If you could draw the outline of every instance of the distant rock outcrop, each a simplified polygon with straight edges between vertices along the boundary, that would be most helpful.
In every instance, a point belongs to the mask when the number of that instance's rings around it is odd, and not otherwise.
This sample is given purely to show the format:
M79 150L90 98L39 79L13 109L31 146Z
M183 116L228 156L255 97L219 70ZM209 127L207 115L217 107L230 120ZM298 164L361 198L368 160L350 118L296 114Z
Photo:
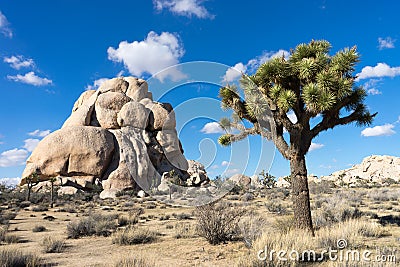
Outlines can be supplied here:
M322 180L332 181L335 185L340 186L345 186L354 187L366 185L386 185L394 182L398 183L400 180L400 157L388 156L373 155L363 159L362 163L355 165L351 168L335 172L328 176L322 176L321 179Z
M90 190L96 185L103 188L101 197L114 197L118 191L132 189L142 189L146 191L154 189L160 184L162 175L173 170L183 182L191 186L197 186L209 180L202 164L189 163L184 156L182 147L175 129L176 124L174 111L169 103L161 103L153 101L152 95L148 90L148 85L144 80L132 77L118 77L105 82L96 90L90 90L83 92L73 106L72 113L60 129L45 137L38 145L28 159L20 184L24 185L27 178L34 172L38 173L41 181L46 181L53 177L59 177L58 184L64 186L71 186L81 190ZM69 189L64 191L73 192L77 191Z

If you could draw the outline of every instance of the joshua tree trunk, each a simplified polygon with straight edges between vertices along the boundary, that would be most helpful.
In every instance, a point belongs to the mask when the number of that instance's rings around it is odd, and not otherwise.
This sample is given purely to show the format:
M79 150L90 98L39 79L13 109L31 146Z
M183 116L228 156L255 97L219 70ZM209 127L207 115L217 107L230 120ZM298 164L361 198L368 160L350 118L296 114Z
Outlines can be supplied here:
M309 230L314 235L312 223L311 212L309 198L309 191L307 177L307 172L305 159L305 155L296 155L290 159L291 179L292 195L295 225L294 227Z

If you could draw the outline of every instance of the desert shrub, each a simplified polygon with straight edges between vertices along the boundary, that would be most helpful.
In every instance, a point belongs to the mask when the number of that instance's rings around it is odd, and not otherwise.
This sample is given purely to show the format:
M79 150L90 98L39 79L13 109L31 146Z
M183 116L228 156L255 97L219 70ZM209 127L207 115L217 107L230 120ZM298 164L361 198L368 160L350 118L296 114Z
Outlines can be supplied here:
M21 242L21 238L19 236L12 234L6 234L4 237L4 242L8 244L18 243Z
M247 193L243 194L241 198L242 200L242 201L246 202L250 201L254 199L254 195L251 193Z
M177 223L176 223L174 228L175 230L174 238L178 239L183 238L191 238L195 236L196 234L196 232L192 224L185 222L179 222Z
M181 213L177 214L173 213L172 215L178 220L187 220L192 218L190 214L185 213Z
M229 207L224 203L214 203L201 206L196 208L195 212L197 219L197 231L199 235L205 238L209 243L214 245L226 241L230 240L238 234L238 224L241 218L245 215L245 210L242 208L234 207Z
M17 216L17 213L13 212L6 212L0 211L0 225L7 225L11 219L12 220L16 218L15 217Z
M55 238L51 236L47 236L42 240L41 244L44 250L44 252L49 253L60 253L64 251L66 244L64 239L61 239Z
M249 214L245 216L239 221L238 226L239 230L240 228L240 234L246 246L246 247L250 248L255 240L261 236L263 229L266 224L266 221L264 217L259 215L255 213L247 213Z
M170 215L166 214L168 215L162 214L159 218L160 221L167 220L169 220L170 219Z
M283 215L287 214L287 210L286 208L281 202L277 201L269 201L264 204L269 212L275 213L279 215Z
M116 216L114 215L88 214L90 215L82 218L76 222L70 222L67 226L67 234L68 238L72 238L75 239L84 236L90 236L94 235L103 236L109 236L112 232L112 231L116 229Z
M32 230L32 232L41 232L46 231L46 230L45 226L41 225L36 225Z
M37 256L33 254L29 253L23 253L22 251L13 249L0 249L0 266L5 267L25 267L27 266L32 267L41 266L41 264L42 260Z
M381 189L374 189L370 191L367 195L368 198L374 201L396 201L399 199L400 195L400 190L398 189L396 190L385 188Z
M294 219L293 215L289 215L291 216L285 216L278 218L275 219L272 225L273 229L274 229L278 232L284 234L286 234L291 231L294 230Z
M21 208L25 208L30 206L31 204L31 202L29 201L23 201L19 203L19 207Z
M284 200L290 196L290 192L289 189L285 188L273 188L268 190L264 192L266 192L266 195L267 199L272 200L278 200L276 199Z
M144 209L142 208L136 208L134 209L133 209L128 212L128 216L124 215L119 215L118 218L118 225L120 226L133 225L139 222L140 215L144 214Z
M346 198L341 195L334 195L333 197L327 198L320 203L320 208L312 212L313 218L313 222L318 229L319 227L332 225L332 224L345 221L351 219L358 218L362 215L361 211L354 207L350 207L348 203Z
M156 265L153 260L148 259L143 257L133 256L127 256L117 261L114 266L117 267L152 267L156 266Z
M0 243L3 242L4 242L5 238L8 228L8 226L0 226Z
M316 195L325 194L331 194L332 192L332 188L336 187L332 181L321 180L319 183L311 182L309 182L309 188L310 194Z
M32 209L33 212L39 212L48 211L48 207L42 204L40 205L34 206Z
M117 230L112 236L112 242L113 244L124 245L128 245L141 244L150 243L156 240L157 236L157 233L148 229L149 228L135 227L131 226L124 229Z

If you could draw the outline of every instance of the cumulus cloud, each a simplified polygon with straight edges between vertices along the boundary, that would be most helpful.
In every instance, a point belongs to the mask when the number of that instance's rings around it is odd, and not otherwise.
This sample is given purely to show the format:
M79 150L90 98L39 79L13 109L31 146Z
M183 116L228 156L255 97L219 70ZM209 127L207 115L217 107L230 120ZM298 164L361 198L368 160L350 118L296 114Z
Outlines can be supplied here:
M282 50L276 51L264 52L263 54L259 56L248 61L246 65L241 62L235 64L235 66L228 68L223 78L223 82L231 82L237 80L240 76L241 78L241 74L246 72L247 71L252 72L256 71L256 70L259 66L267 61L277 57L282 57L288 58L289 54L289 52L281 49Z
M28 151L24 149L18 149L16 148L11 150L5 151L0 154L0 167L7 167L23 165L25 162L28 156Z
M379 136L388 136L392 135L396 133L393 129L395 126L392 124L384 124L386 125L382 125L373 127L369 127L365 129L361 132L361 135L366 137Z
M19 185L19 182L21 178L17 177L15 178L0 178L0 184L2 184L8 187L15 187L18 183Z
M369 66L364 67L361 72L357 74L357 81L363 79L371 78L384 77L394 77L400 75L400 67L390 67L388 64L384 63L378 63L375 67Z
M207 9L203 6L201 4L202 1L198 0L153 0L154 8L158 11L162 11L164 8L177 15L190 17L195 16L199 18L213 18L214 16L209 13Z
M220 127L220 126L218 122L210 122L206 124L205 124L201 131L202 132L206 134L213 134L218 133L222 134L226 132Z
M21 75L19 74L15 76L8 75L7 78L16 82L19 82L28 84L36 86L42 86L52 84L52 80L46 79L48 78L43 78L38 76L32 71L25 74L26 75Z
M3 35L7 37L12 38L12 34L13 36L11 29L9 27L9 23L7 19L4 14L0 11L0 31Z
M186 77L177 67L170 67L179 63L180 58L184 55L184 51L183 46L179 40L178 36L168 32L163 32L159 35L151 30L144 41L135 41L131 43L124 41L120 42L118 48L109 47L107 51L108 53L108 59L114 62L118 62L123 63L130 73L136 76L141 76L144 74L156 75L156 78L162 81L169 76L172 80L177 81Z
M320 149L325 146L324 145L324 144L317 143L313 143L312 141L310 148L309 147L309 152L319 149Z
M18 70L23 67L25 68L34 66L34 61L31 59L27 59L25 58L21 55L16 55L18 56L4 57L4 62L10 64L11 67Z
M228 166L232 165L230 162L226 161L222 161L221 166Z
M234 81L240 77L241 77L242 73L245 73L247 69L247 67L240 62L239 64L238 62L235 66L231 67L227 70L225 75L223 79L224 82L230 82Z
M31 136L40 137L44 137L50 134L51 131L49 130L40 130L38 129L32 132L29 132L28 135Z
M23 147L24 148L29 152L32 152L36 147L40 141L39 139L34 139L31 138L24 140L24 144L25 143Z
M92 85L87 85L85 89L88 90L94 90L98 89L101 84L110 79L108 78L100 78L96 80L95 80Z
M378 39L378 43L379 43L378 47L380 50L384 49L388 49L395 48L395 46L394 44L396 40L392 39L391 37L387 37L385 38L379 37Z

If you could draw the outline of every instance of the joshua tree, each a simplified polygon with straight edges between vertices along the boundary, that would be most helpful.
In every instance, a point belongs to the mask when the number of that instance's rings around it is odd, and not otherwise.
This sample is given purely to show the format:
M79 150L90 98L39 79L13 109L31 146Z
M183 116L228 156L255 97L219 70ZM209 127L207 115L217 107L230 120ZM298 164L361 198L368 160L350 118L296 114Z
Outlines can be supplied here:
M313 233L305 156L310 147L312 140L322 132L340 125L344 125L354 122L358 125L369 125L376 114L371 114L363 103L367 93L363 88L355 86L354 66L360 59L355 47L342 50L333 55L329 55L331 46L329 42L322 40L298 45L290 54L288 58L280 57L272 59L261 65L253 76L248 76L243 74L240 82L244 92L244 99L242 99L236 87L228 85L219 89L223 107L234 111L232 119L224 118L220 121L220 125L227 130L233 127L240 131L234 134L229 132L219 138L219 144L227 145L251 135L260 135L274 142L277 148L284 158L290 161L292 195L295 224L297 228L309 229ZM288 116L291 111L296 117L298 121L292 122ZM283 137L286 129L289 138ZM309 121L314 118L315 124Z
M262 170L259 174L261 177L262 184L268 188L274 188L276 184L275 176L272 175L267 172L264 171L266 170Z
M40 182L40 178L37 172L33 172L30 176L26 177L26 182L28 190L27 191L26 201L30 201L31 191L33 187L34 186L35 186Z

